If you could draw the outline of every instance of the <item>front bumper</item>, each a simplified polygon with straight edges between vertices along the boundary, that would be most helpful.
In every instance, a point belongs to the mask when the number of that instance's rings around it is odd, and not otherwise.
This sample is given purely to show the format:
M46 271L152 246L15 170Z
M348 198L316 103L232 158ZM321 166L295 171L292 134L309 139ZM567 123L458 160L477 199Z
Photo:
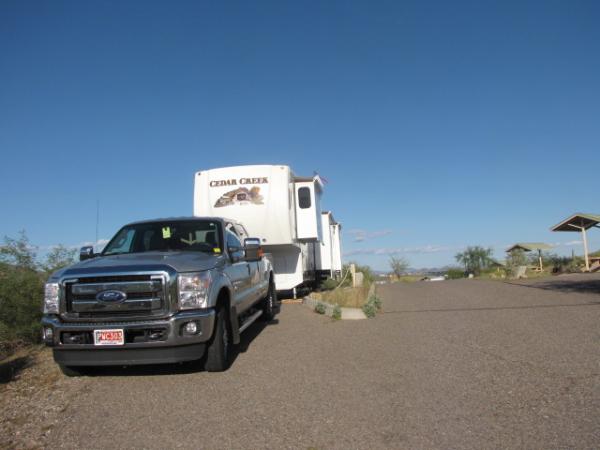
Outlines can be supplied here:
M45 331L44 338L45 344L54 348L54 360L61 365L80 366L126 365L172 363L198 359L203 356L205 344L212 337L216 312L212 309L181 312L165 319L142 321L116 321L97 323L64 322L57 315L47 315L42 318L42 326ZM94 330L111 329L124 329L125 344L117 346L95 346L92 337ZM192 321L196 322L198 331L192 335L184 333L184 325ZM53 330L49 338L46 331L49 327Z

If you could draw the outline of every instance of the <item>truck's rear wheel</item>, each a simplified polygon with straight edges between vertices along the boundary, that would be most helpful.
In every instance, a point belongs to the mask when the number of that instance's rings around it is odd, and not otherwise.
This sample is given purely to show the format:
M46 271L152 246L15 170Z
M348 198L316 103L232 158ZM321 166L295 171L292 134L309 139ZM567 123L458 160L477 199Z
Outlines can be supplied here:
M217 312L214 333L207 350L205 365L205 369L210 372L220 372L225 370L229 367L230 363L232 347L231 333L229 327L227 313L225 307L220 307Z
M262 319L266 321L271 321L275 316L277 312L277 296L274 283L271 281L269 284L269 289L266 296L262 302L262 309L263 313L261 316Z

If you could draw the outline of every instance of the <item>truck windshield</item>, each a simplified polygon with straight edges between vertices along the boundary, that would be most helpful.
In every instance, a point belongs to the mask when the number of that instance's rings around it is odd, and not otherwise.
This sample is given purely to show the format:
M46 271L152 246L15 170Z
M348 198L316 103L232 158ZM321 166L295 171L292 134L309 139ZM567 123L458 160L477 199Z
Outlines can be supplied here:
M101 255L128 254L155 251L167 252L172 251L187 251L206 252L220 255L223 249L221 239L220 224L214 221L206 220L195 220L191 221L166 221L135 224L123 227L107 245Z

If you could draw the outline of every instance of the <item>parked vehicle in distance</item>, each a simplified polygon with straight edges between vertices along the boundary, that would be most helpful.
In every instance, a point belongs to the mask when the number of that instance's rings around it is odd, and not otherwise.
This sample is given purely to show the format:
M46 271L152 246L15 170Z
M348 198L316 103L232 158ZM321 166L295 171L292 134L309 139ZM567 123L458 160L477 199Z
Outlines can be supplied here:
M55 272L45 285L44 312L42 320L44 342L53 349L54 358L66 375L77 376L88 366L170 363L202 359L207 371L224 371L230 366L233 347L240 342L240 334L259 317L270 321L279 312L280 304L277 299L273 266L269 255L263 255L259 238L240 238L241 223L218 217L190 217L152 220L132 223L121 228L100 254L93 254L93 247L82 247L80 255L80 262Z

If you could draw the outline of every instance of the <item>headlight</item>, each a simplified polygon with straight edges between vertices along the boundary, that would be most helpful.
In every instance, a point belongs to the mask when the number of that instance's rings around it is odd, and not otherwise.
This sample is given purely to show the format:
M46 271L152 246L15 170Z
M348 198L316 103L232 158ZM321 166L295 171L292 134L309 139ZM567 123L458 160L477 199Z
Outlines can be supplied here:
M207 306L208 298L211 282L210 272L204 272L181 274L178 277L178 292L180 309L193 309L206 308Z
M45 283L44 305L43 312L47 314L59 314L59 283Z

